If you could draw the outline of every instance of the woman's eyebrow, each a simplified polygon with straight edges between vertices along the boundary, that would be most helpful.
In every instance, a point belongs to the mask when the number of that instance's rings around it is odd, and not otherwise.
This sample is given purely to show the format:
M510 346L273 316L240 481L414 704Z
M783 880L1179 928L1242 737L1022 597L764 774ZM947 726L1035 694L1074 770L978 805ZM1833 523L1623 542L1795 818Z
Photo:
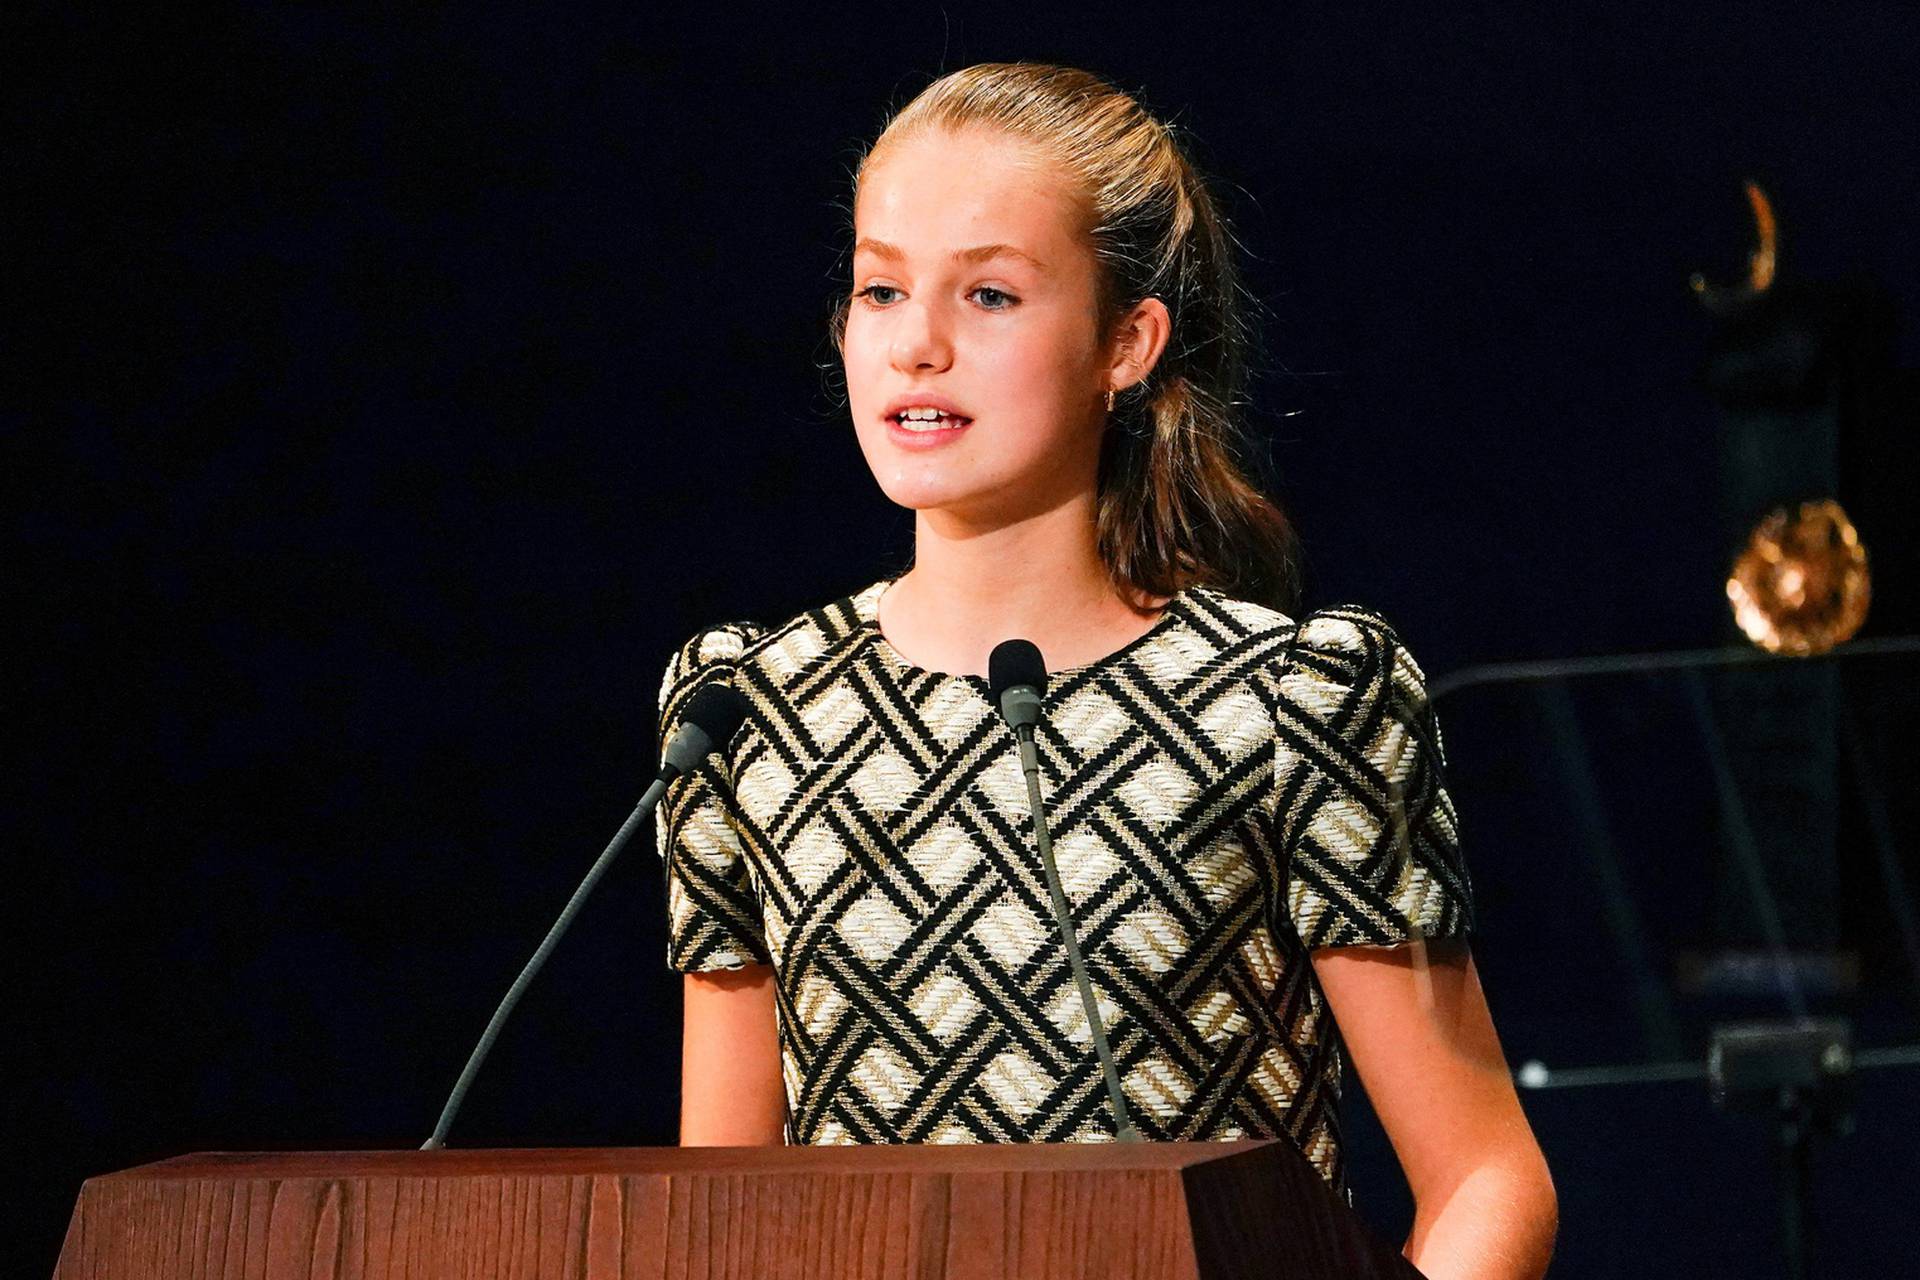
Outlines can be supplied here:
M996 242L953 251L949 258L955 261L978 263L1002 256L1023 260L1042 273L1050 272L1048 266L1031 255L1009 244ZM864 251L888 260L903 261L907 255L899 247L887 242L871 238L862 238L856 242L854 249L856 254Z

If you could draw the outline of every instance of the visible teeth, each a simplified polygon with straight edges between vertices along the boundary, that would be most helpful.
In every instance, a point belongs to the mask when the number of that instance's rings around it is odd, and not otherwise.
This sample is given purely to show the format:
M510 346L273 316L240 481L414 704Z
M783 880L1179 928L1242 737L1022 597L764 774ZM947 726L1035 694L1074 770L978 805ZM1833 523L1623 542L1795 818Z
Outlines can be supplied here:
M909 431L920 432L954 429L965 424L967 420L929 407L913 407L901 411L894 416L894 420Z

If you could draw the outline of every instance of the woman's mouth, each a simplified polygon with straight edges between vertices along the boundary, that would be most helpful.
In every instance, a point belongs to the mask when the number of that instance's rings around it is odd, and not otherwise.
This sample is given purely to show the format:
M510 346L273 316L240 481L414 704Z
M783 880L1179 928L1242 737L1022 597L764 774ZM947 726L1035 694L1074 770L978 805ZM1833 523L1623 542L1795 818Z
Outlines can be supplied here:
M946 443L958 437L974 421L969 418L932 409L910 409L888 416L889 435L895 442L908 447L929 447Z

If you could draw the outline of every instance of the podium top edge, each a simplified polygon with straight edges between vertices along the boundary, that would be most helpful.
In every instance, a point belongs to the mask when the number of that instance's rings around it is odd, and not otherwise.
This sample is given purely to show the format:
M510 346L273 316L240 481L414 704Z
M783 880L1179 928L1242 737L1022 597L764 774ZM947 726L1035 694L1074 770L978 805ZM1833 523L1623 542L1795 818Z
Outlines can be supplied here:
M877 1144L853 1146L557 1148L278 1152L204 1152L185 1155L102 1175L92 1181L156 1181L358 1177L563 1176L690 1174L694 1175L1054 1172L1182 1169L1276 1145L1278 1138L1213 1142L969 1144Z

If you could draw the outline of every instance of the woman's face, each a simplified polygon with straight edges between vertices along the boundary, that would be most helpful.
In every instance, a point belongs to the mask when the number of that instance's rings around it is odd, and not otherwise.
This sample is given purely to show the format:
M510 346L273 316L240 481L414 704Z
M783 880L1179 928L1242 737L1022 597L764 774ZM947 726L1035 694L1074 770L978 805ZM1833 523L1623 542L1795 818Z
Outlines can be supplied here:
M1065 182L1017 140L977 129L959 134L936 132L891 145L872 157L856 197L853 289L842 347L851 411L865 458L887 498L910 509L948 513L975 524L1000 524L1051 509L1094 486L1112 361L1096 342L1096 263L1083 229L1088 217ZM900 422L903 409L938 408L944 416L933 422Z

